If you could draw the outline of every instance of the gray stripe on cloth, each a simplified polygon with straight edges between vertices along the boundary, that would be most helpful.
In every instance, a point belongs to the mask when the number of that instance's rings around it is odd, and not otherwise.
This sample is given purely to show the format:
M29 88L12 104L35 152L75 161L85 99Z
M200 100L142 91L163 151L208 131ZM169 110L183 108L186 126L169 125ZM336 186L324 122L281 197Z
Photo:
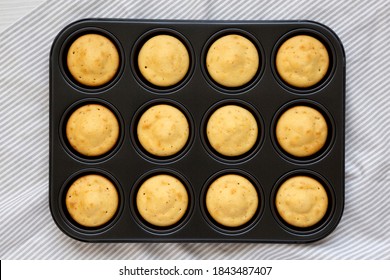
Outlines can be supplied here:
M390 4L386 0L370 1L304 0L284 1L280 0L270 1L241 0L237 1L212 1L204 0L188 1L176 0L128 1L124 0L64 1L48 1L0 33L0 243L0 259L236 259L390 259L390 222L388 218L390 211L389 145L390 109L389 79L390 75L390 50L388 46L390 39ZM340 37L344 45L347 59L346 108L346 195L344 215L339 225L333 233L324 239L314 243L305 244L169 243L160 244L126 243L103 244L83 243L69 238L58 229L50 215L48 201L49 133L49 51L54 38L63 27L76 20L94 17L148 19L247 20L280 20L301 19L318 21L332 28Z

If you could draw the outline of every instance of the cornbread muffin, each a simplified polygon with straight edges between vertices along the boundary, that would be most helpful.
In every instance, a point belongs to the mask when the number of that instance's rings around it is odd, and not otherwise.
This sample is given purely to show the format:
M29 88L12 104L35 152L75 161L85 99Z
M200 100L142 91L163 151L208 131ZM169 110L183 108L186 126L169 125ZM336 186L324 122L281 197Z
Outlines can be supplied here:
M219 84L226 87L239 87L245 85L255 76L259 67L259 55L256 46L251 41L244 37L236 34L230 34L222 37L216 40L210 47L207 53L206 62L207 70L213 80Z
M120 60L118 51L113 43L107 37L97 34L88 34L81 36L73 42L69 49L67 56L67 66L71 74L76 81L84 85L94 87L101 86L111 81L118 71Z
M69 188L66 195L66 207L72 219L82 226L89 227L97 227L105 224L114 216L118 208L119 200L117 190L111 181L100 175L86 175L77 179Z
M115 115L109 109L102 105L98 104L87 104L75 110L68 119L66 127L66 136L73 149L85 156L100 156L110 151L116 145L119 135L119 130L120 130L118 121Z
M163 174L154 176L146 180L139 189L136 198L136 202L137 208L141 216L149 223L156 226L163 227L171 226L175 224L183 217L187 210L188 204L188 194L186 188L180 180L170 175Z
M298 35L286 40L279 49L276 56L276 65L277 71L281 78L287 83L293 86L301 88L306 88L314 85L321 81L327 73L329 65L329 56L326 48L320 41L313 37L305 35Z
M276 133L277 141L284 151L296 157L305 157L313 155L321 149L327 141L328 129L326 121L322 114L313 108L306 106L296 106L289 109L283 113L277 122Z
M325 190L321 183L311 177L303 176L296 176L287 180L282 184L277 192L276 201L275 201L277 210L282 219L289 224L298 227L309 227L314 225L320 221L324 216L328 207L328 198Z
M215 221L224 226L231 227L238 227L247 223L255 214L259 204L257 191L253 185L249 180L242 176L234 174L227 174L216 179L208 188L206 196L206 207L208 212Z
M258 135L258 126L255 117L245 108L235 105L226 105L216 110L211 116L208 121L206 130L209 143L217 152L225 156L239 156L249 151L255 145Z
M157 35L148 40L142 47L138 56L138 66L141 73L146 80L154 85L162 87L167 87L172 86L180 82L184 78L188 71L190 63L190 59L189 54L184 44L178 39L169 35Z
M145 150L153 155L164 157L173 155L179 152L185 145L189 137L189 124L184 114L178 109L173 106L164 104L162 104L153 106L144 112L139 120L137 128L137 135L140 143Z

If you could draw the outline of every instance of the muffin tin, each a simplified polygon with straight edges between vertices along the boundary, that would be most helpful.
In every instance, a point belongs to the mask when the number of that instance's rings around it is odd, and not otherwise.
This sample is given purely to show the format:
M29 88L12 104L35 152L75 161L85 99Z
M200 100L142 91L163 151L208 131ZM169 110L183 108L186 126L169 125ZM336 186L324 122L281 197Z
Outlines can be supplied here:
M306 242L318 240L330 234L337 225L342 215L344 202L344 126L345 96L345 58L342 44L332 30L318 23L306 21L168 21L146 20L87 19L73 23L61 31L53 43L50 58L50 207L53 218L61 230L75 239L93 242ZM328 73L321 82L311 88L299 89L286 85L276 72L275 59L277 49L287 38L298 34L307 34L319 39L327 48L330 61ZM212 81L206 70L205 59L208 48L216 39L227 34L239 34L251 40L257 48L260 59L260 66L255 76L248 84L234 89L221 86ZM120 123L120 135L116 145L110 152L98 157L86 157L74 151L67 141L65 129L66 122L72 112L82 104L102 104L113 111ZM116 184L119 196L119 205L116 215L105 225L95 228L89 228L78 225L70 216L65 206L65 195L72 182L84 174L101 174ZM81 35L91 33L101 34L109 38L119 50L120 64L117 74L109 83L100 87L86 87L73 80L66 65L66 57L70 44ZM214 179L225 174L239 174L250 180L256 188L259 199L259 206L253 218L243 226L233 227L222 226L213 221L205 207L205 195L208 187ZM277 189L284 180L295 175L307 175L320 181L326 189L329 201L328 209L323 219L317 224L308 228L296 228L285 223L278 214L274 202ZM275 134L276 121L281 114L293 105L306 105L316 108L324 115L329 129L327 141L323 149L312 157L298 158L285 153L278 145ZM158 174L170 174L182 181L187 188L189 203L186 214L179 222L169 227L156 227L145 222L137 211L135 199L138 188L149 177ZM186 116L189 123L190 135L185 147L177 154L162 158L147 153L137 140L137 122L144 111L155 104L170 104L181 110ZM147 39L157 34L168 34L180 39L189 52L190 64L188 73L179 84L166 88L156 87L146 81L141 75L136 62L139 49ZM219 107L228 104L240 105L252 112L258 122L259 130L257 141L252 149L243 155L234 157L227 157L215 152L208 142L206 134L207 118Z

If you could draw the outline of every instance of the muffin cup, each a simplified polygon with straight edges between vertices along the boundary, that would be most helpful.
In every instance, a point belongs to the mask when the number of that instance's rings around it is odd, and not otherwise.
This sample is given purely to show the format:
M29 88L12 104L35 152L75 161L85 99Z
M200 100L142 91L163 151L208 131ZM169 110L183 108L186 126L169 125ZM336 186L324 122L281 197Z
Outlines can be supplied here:
M117 38L112 34L106 30L102 28L92 27L87 27L76 31L71 34L65 39L61 48L60 53L58 64L64 78L69 84L79 90L84 92L93 94L103 92L111 87L120 79L122 74L124 70L125 65L124 61L125 55L121 44ZM67 64L67 57L68 51L72 43L79 37L88 34L96 34L101 35L105 37L111 41L115 46L118 52L119 58L119 66L116 73L112 79L104 84L100 86L93 87L82 84L74 79L69 70Z
M132 118L130 129L130 133L131 141L134 147L139 154L144 158L150 161L156 162L160 164L170 163L174 161L178 160L186 154L191 147L194 140L195 134L195 125L192 117L190 113L183 105L178 102L172 100L166 99L156 99L142 105L136 112ZM138 123L144 112L150 108L157 105L169 105L174 107L180 110L185 116L188 122L189 128L189 135L187 141L181 150L174 154L169 156L160 156L154 155L150 153L143 147L138 139L137 134L137 129Z
M326 178L319 174L310 170L301 169L299 170L295 170L283 175L275 184L270 196L270 200L271 210L275 219L282 228L287 231L300 235L308 235L313 234L317 232L326 227L333 217L337 203L334 190L332 186ZM296 176L307 176L316 180L323 186L326 192L328 199L328 206L325 214L320 221L315 224L311 226L305 227L299 227L292 225L288 223L281 217L276 208L275 200L277 192L282 184L287 180Z
M276 113L272 120L270 133L272 142L275 149L282 157L292 162L299 164L306 164L314 162L325 156L330 151L335 140L336 134L336 125L332 117L325 107L320 104L316 102L302 99L298 99L283 105ZM321 149L315 153L309 156L300 157L292 155L283 149L280 145L277 140L276 133L276 127L279 119L283 113L295 106L307 106L316 110L321 113L325 120L327 125L328 130L327 137L325 143Z
M328 83L333 76L337 62L334 48L329 40L324 34L315 30L303 28L298 28L300 29L295 29L283 35L277 42L274 47L272 51L271 57L272 57L271 69L275 78L279 84L288 90L294 93L301 94L307 94L312 93L318 91ZM327 72L321 80L315 84L311 86L303 88L294 86L289 84L282 79L279 74L276 67L276 57L279 49L284 42L293 37L299 35L305 35L313 37L321 42L325 47L328 53L329 59L329 64Z
M146 173L138 179L135 183L130 195L130 210L133 217L138 224L144 229L149 232L153 234L160 235L164 235L171 234L176 232L186 225L192 214L194 207L195 202L194 199L194 192L191 186L189 181L181 174L175 170L159 168ZM186 189L188 197L188 205L185 214L181 217L179 221L169 226L160 226L154 225L145 220L138 211L137 206L136 199L138 191L143 183L148 179L152 177L158 175L169 175L174 177L179 180L183 184Z
M259 82L266 67L266 61L265 56L262 45L260 43L252 34L244 30L236 28L228 28L220 31L212 35L205 44L200 56L201 60L201 66L204 77L208 83L216 89L224 93L232 94L236 94L244 92L252 88L255 84ZM221 38L228 35L232 35L233 34L242 36L252 42L256 48L258 53L259 59L259 66L256 73L252 79L243 85L236 87L230 87L224 86L215 81L210 75L207 69L206 62L206 58L211 45L216 41Z
M200 136L203 145L207 152L217 160L227 163L237 163L245 161L256 155L255 154L261 149L262 144L264 140L265 131L264 127L264 122L260 114L253 105L250 104L239 99L227 99L216 103L207 110L202 119L200 130ZM208 139L207 134L207 124L212 114L218 109L222 107L229 105L236 105L248 110L253 115L256 120L258 128L258 133L256 142L250 150L241 155L235 156L229 156L223 155L214 149L211 145Z
M248 231L257 224L263 212L265 204L264 203L264 192L259 182L250 174L242 170L236 169L226 169L218 172L212 175L205 183L202 189L200 196L200 209L203 217L209 225L213 227L213 229L222 234L231 235L237 235L242 234ZM214 220L210 214L207 209L206 202L206 195L208 190L210 186L214 181L220 177L229 174L238 175L243 177L250 181L253 185L257 193L258 199L258 206L256 212L250 220L244 224L239 226L233 226L231 227L223 225Z
M114 227L116 223L120 217L123 210L124 204L124 193L121 186L119 182L113 175L108 172L104 170L93 168L89 168L82 170L78 171L70 176L64 183L61 189L58 202L59 206L59 211L61 216L65 222L68 227L82 235L89 235L98 234L106 231ZM74 220L70 215L67 209L65 202L65 198L68 190L72 183L81 177L88 175L100 175L104 177L113 183L116 188L118 195L118 207L114 216L107 222L100 226L94 227L89 227L81 225Z
M111 104L106 101L101 99L91 98L87 98L78 101L71 105L64 113L61 119L59 127L60 128L59 133L61 142L66 152L71 156L78 160L83 161L90 163L97 163L106 160L118 152L123 141L124 135L124 122L118 110ZM115 145L107 152L101 155L97 156L87 156L80 153L73 148L70 144L67 138L66 133L66 128L67 122L72 113L79 108L83 106L89 104L98 104L106 107L115 115L117 120L119 124L119 135Z
M159 94L166 94L175 92L188 83L191 78L193 74L196 60L194 52L190 42L187 38L177 31L173 29L165 28L156 28L146 32L137 40L132 48L132 51L130 55L130 60L131 69L135 78L140 85L149 91ZM187 50L189 56L190 64L187 72L183 79L177 83L173 85L164 87L152 84L151 82L147 81L140 71L138 67L138 56L141 49L144 44L150 39L159 35L169 35L174 37L184 44Z

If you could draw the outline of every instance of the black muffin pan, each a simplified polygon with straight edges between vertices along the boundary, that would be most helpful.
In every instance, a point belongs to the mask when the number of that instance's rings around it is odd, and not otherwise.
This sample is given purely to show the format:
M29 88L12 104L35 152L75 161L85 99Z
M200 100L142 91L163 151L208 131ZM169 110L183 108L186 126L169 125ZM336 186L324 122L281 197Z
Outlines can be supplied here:
M344 203L344 135L345 113L345 56L341 42L332 30L319 23L307 21L198 21L89 19L73 23L62 30L53 43L50 58L50 205L52 216L61 230L75 239L92 242L302 242L315 241L325 237L335 229L342 215ZM85 157L75 152L66 140L65 131L66 121L72 111L81 104L96 103L105 105L115 113L120 123L120 138L112 151L99 157ZM319 39L327 48L330 59L329 71L321 82L311 88L299 89L285 84L276 72L275 59L277 49L287 38L298 34L307 34ZM243 87L231 89L217 84L210 78L205 67L205 57L208 48L216 38L231 33L243 35L251 40L257 47L260 59L260 66L254 78ZM259 196L259 207L254 217L246 225L236 228L225 227L215 223L205 209L205 195L207 187L214 178L227 173L241 174L254 183ZM117 213L109 223L97 228L86 228L75 223L66 210L65 197L67 189L76 178L86 174L102 174L117 186L120 201ZM66 66L67 49L78 36L89 33L103 34L114 42L120 54L120 65L117 75L106 85L95 88L83 86L73 80ZM184 182L189 194L189 206L186 214L176 225L166 228L159 228L146 223L140 216L135 206L135 197L137 189L144 180L154 174L172 174ZM144 110L154 104L172 104L184 112L190 124L190 137L186 146L176 155L166 158L159 158L149 154L140 146L136 134L137 121ZM284 180L293 175L308 175L320 181L326 189L330 201L326 216L316 225L308 228L298 228L287 225L278 215L274 203L277 188ZM283 111L294 105L307 105L317 109L325 116L329 129L329 135L325 147L314 156L302 159L284 153L276 142L275 129L277 119ZM254 148L242 156L230 158L222 156L214 151L206 139L205 127L208 118L215 109L224 104L237 104L249 109L258 121L259 136ZM157 34L171 34L181 40L187 48L191 59L188 74L179 84L166 88L156 87L145 81L137 68L137 54L144 41Z

